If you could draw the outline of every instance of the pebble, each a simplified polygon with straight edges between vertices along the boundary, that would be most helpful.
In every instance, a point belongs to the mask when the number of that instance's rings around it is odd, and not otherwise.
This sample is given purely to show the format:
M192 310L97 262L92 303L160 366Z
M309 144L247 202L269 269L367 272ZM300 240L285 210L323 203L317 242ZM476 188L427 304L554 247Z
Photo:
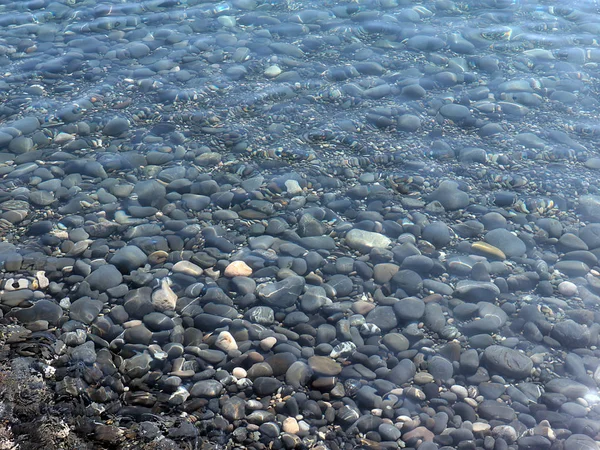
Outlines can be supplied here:
M524 378L530 375L533 365L532 359L520 352L509 348L497 345L493 345L486 348L484 354L487 362L492 370L499 372L500 374L511 378L520 379Z
M96 290L104 292L119 285L123 281L123 277L117 268L110 264L105 264L100 266L89 275L86 280L92 290Z
M291 306L295 303L303 289L305 284L304 278L297 276L290 276L281 281L272 283L267 283L257 286L257 292L260 298L270 306L275 306L281 308L286 308Z
M559 293L567 297L571 297L576 295L578 294L578 290L577 286L573 283L569 281L563 281L558 285L558 289Z
M225 268L224 275L228 277L250 277L252 274L252 269L243 261L233 261Z
M497 228L488 232L484 237L485 241L489 244L499 249L508 257L522 256L526 251L526 247L521 239L505 229Z
M366 254L374 248L386 248L391 244L391 240L382 234L358 229L353 229L347 233L345 239L348 246L353 249Z
M221 350L228 352L238 349L238 345L234 338L228 331L223 331L218 334L215 346Z
M135 246L126 246L118 249L110 260L111 264L119 269L122 273L126 273L128 274L137 269L145 265L147 261L147 256L142 250Z
M152 292L152 303L158 311L170 311L175 310L178 298L171 288L169 284L169 280L165 277L161 282L160 288Z
M287 417L283 422L282 426L282 430L286 433L294 434L295 435L299 433L300 432L300 428L296 419L292 417Z
M469 203L469 197L467 193L459 189L457 182L446 180L441 182L438 188L430 195L429 200L439 201L442 206L447 210L458 210L467 207Z

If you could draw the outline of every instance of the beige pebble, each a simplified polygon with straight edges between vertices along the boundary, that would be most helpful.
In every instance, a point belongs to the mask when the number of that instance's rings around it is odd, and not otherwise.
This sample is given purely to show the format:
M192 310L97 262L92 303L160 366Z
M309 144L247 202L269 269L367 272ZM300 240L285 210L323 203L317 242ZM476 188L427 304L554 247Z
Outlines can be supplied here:
M292 434L297 434L300 430L298 423L296 419L292 417L288 417L283 421L283 425L282 427L284 432Z
M474 434L475 433L484 433L488 432L491 428L491 426L487 423L480 422L476 422L472 424Z
M39 288L44 289L48 287L50 282L49 281L45 274L45 271L38 271L35 275L38 282L38 284Z
M202 275L203 271L199 266L188 261L179 261L173 266L172 271L174 272L183 273L187 275L194 276L198 276Z
M236 342L234 337L227 331L222 331L218 336L214 346L226 352L239 349Z
M460 398L463 399L469 396L468 390L463 386L457 385L453 385L450 390Z
M123 323L123 328L128 329L126 328L130 328L141 325L144 323L141 320L137 319L133 319Z
M152 293L152 302L155 307L158 311L162 311L175 310L176 304L178 298L176 294L171 290L168 280L166 278L161 281L161 287Z
M227 277L231 277L242 276L249 277L252 273L252 269L243 261L234 261L228 265L223 273Z
M470 405L471 407L476 408L478 405L478 403L476 399L470 398L466 398L465 397L464 402Z
M275 77L281 74L282 71L280 67L276 65L273 65L264 70L265 77L266 76L270 78Z
M244 369L240 367L237 367L233 369L232 374L235 377L239 379L242 379L247 377L247 371Z
M269 350L277 343L277 339L274 337L269 337L262 339L260 342L260 346L264 351L268 351Z

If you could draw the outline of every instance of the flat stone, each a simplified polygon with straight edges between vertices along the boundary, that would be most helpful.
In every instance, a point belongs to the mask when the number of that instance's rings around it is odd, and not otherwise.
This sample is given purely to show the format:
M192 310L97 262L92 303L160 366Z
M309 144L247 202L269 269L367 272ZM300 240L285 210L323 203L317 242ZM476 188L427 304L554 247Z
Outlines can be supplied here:
M115 117L106 124L103 129L103 134L110 136L119 136L129 130L129 121L125 118L119 117Z
M76 320L85 324L91 324L98 316L103 306L103 302L84 297L73 302L69 310L69 315L72 320Z
M371 232L358 229L352 229L345 235L345 241L348 246L353 249L363 253L368 253L374 248L387 248L391 243L391 239L379 233Z
M322 356L313 356L308 359L308 364L311 370L315 373L324 376L336 376L340 373L342 369L340 364L328 357Z
M573 434L567 438L564 444L564 448L570 450L598 450L598 445L596 441L589 436L582 434Z
M582 215L585 220L589 220L593 222L600 222L600 196L591 194L589 195L584 195L579 198L577 210Z
M433 376L436 381L440 381L445 382L451 379L454 371L452 363L448 360L440 356L434 356L428 363L428 372Z
M565 347L570 348L585 348L589 345L591 337L590 331L588 327L584 325L581 325L570 319L568 319L555 324L550 335Z
M173 265L172 271L175 273L180 273L194 277L200 276L203 272L202 268L195 264L189 261L180 261Z
M299 389L305 388L312 375L312 372L309 366L305 363L301 361L296 361L290 366L286 372L285 377L285 382L289 385L298 390Z
M394 352L399 352L407 350L409 348L410 344L407 338L403 335L399 333L386 333L383 337L382 341L384 345Z
M486 348L484 352L485 359L487 364L490 369L508 377L518 379L526 378L530 375L533 368L533 362L530 357L516 350L497 345L493 345Z
M373 277L376 283L383 284L389 282L392 278L401 268L396 264L390 263L381 263L375 265L373 269Z
M496 247L485 242L476 242L472 244L471 249L474 253L489 258L501 260L505 260L506 256L503 251Z
M369 323L377 325L380 329L384 331L388 331L396 327L398 324L397 318L393 308L389 306L377 306L368 313L365 319Z
M172 330L175 326L175 322L169 317L162 313L158 312L153 312L144 316L142 320L145 325L152 331L163 331Z
M221 408L221 412L225 418L231 421L240 420L246 416L245 411L246 403L241 397L234 396L229 399L225 402Z
M443 222L437 221L426 225L422 233L422 238L434 245L437 248L443 248L449 243L451 239L449 229L447 225Z
M510 422L516 418L516 414L514 410L509 406L503 403L498 402L495 400L485 400L479 405L478 409L479 415L483 418L487 420L497 420L505 422Z
M393 309L397 318L401 321L408 322L416 321L420 320L423 316L425 312L425 304L422 299L415 297L406 297L408 298L401 299L396 303L394 304Z
M498 228L490 231L484 237L485 242L499 249L508 257L522 256L526 251L526 247L524 242L517 236L505 229Z
M30 323L40 320L44 320L55 326L63 315L63 309L57 304L49 300L42 299L35 302L31 307L27 308L9 311L11 312L6 315L14 317L19 321L23 323Z
M275 378L269 377L259 377L254 380L253 387L257 395L262 397L272 395L282 386L282 382Z
M557 262L553 267L560 272L570 277L583 277L589 272L590 268L584 263L579 261L571 260L565 260Z
M473 302L485 301L490 302L494 301L500 294L500 290L494 283L490 282L466 280L462 280L457 283L455 291L456 296L466 301Z
M407 359L403 359L387 374L385 378L399 386L404 384L411 380L415 376L416 372L416 367L412 361Z

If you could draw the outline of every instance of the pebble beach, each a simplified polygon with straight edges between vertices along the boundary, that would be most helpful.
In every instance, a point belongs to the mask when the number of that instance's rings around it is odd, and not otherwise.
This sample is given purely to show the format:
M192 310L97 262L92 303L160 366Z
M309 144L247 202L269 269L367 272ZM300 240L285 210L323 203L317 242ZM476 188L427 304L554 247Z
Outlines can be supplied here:
M596 1L507 0L205 1L0 0L0 450L60 449L243 450L600 450L600 431L600 4Z

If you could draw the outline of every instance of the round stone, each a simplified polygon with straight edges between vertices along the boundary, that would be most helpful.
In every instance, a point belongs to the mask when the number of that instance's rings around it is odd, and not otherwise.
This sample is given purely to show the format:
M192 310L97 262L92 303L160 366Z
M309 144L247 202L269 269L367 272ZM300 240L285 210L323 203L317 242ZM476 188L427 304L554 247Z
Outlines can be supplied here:
M296 419L292 417L288 417L283 421L282 428L284 432L292 434L298 434L300 430L300 428Z
M103 129L103 133L108 136L119 136L129 130L129 121L125 118L119 117L115 117L106 124Z
M469 197L467 193L459 189L457 183L449 180L444 180L439 186L429 197L429 201L435 200L440 202L446 210L456 210L464 208L469 205Z
M568 281L564 281L559 284L558 289L559 293L567 297L571 297L576 295L578 294L578 290L577 286L573 283Z

